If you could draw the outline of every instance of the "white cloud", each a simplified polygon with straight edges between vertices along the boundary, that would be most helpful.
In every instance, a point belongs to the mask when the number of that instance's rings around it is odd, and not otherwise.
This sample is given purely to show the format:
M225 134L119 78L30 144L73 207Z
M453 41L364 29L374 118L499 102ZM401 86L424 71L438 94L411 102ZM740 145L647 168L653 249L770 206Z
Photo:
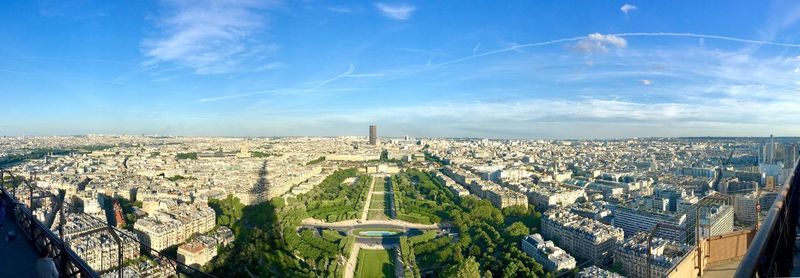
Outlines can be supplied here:
M556 89L552 96L534 96L512 93L478 101L434 102L415 105L378 108L320 115L318 120L361 123L368 119L386 126L410 126L411 130L435 127L429 134L446 136L533 137L565 137L692 136L711 135L748 136L775 133L798 135L793 123L800 117L800 82L793 71L800 61L797 57L763 57L736 51L730 52L702 49L679 49L658 51L633 49L622 56L606 55L594 58L600 67L581 74L599 79L584 83L586 91L581 88L560 90ZM532 63L549 70L551 64L533 58L508 57L509 61L519 62L528 66L515 69L529 76ZM643 92L635 86L616 87L614 80L634 80L646 85L654 83L653 76L658 76L658 85ZM581 61L578 56L571 60L560 60L552 63L559 66ZM485 95L484 90L475 91L459 88L473 95ZM615 40L596 35L594 40L609 41ZM507 77L514 72L503 71L502 76ZM562 76L562 71L555 71L554 76ZM509 101L494 101L508 96ZM497 89L515 90L514 86ZM542 80L550 80L549 76L540 76ZM651 68L653 64L664 65L656 68ZM451 77L459 74L450 72ZM551 135L544 132L558 132ZM619 47L623 42L615 42Z
M265 71L275 69L280 67L284 65L283 63L277 62L271 62L257 68L256 70L259 71Z
M592 137L672 136L725 135L753 135L767 132L772 128L786 129L800 114L796 108L800 101L754 101L730 98L716 99L708 98L686 103L679 100L651 103L642 101L616 100L590 98L571 100L534 99L503 102L448 102L409 106L387 107L358 111L323 113L307 119L313 122L321 121L359 123L367 119L390 125L404 124L423 129L427 126L435 126L445 136L459 135L464 136L480 135L494 137L514 136L536 138L555 136L560 137ZM481 134L474 130L453 130L459 127L474 129L492 128L491 132ZM601 134L595 134L582 128L588 126L598 130L606 130ZM545 134L537 132L554 132L547 127L558 128L558 134ZM749 129L736 129L737 126L753 127ZM787 129L790 134L797 134L792 129Z
M416 7L412 5L408 4L396 4L376 3L375 6L380 12L383 15L389 18L396 20L405 20L409 18L416 9Z
M624 4L620 9L623 13L628 14L629 12L637 9L637 7L633 5L629 4Z
M591 53L594 52L609 52L609 47L620 48L625 48L627 45L627 41L622 37L614 35L605 35L598 33L593 33L582 39L572 47L581 52Z
M264 58L279 48L275 43L262 42L253 35L266 29L266 20L263 10L269 6L268 2L246 0L214 1L165 1L163 14L155 19L158 34L145 39L142 43L142 51L148 59L144 65L152 66L162 63L170 63L191 69L200 74L211 74L233 72L250 63L264 64Z

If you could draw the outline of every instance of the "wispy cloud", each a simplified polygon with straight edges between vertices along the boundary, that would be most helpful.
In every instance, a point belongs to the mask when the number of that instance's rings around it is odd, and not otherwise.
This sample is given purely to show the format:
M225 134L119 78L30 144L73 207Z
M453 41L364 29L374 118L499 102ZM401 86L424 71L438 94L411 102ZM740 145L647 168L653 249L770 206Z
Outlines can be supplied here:
M338 75L323 81L319 83L310 89L310 90L314 90L322 87L329 83L344 77L346 77L351 74L355 71L355 67L351 62L347 71Z
M197 74L211 74L233 72L250 63L259 63L279 48L277 44L262 41L253 36L266 28L267 22L264 11L271 4L267 2L244 0L218 1L202 0L204 1L165 1L163 14L155 19L157 34L144 40L142 46L143 55L149 59L145 61L145 66L153 66L162 63L170 63L192 69Z
M759 40L747 39L725 36L689 33L683 33L661 32L648 33L644 32L639 32L637 33L622 33L610 34L612 35L622 37L658 36L669 37L687 37L696 38L713 39L722 40L760 45L781 46L797 48L800 48L800 44L782 43L770 41L763 40Z
M585 53L604 52L609 52L609 47L618 48L625 48L627 45L627 41L623 38L619 36L613 35L604 35L599 33L595 33L589 35L585 38L581 40L572 47L576 50Z
M746 136L768 132L774 128L791 126L792 120L800 117L800 111L793 108L800 104L799 100L781 101L756 101L731 98L716 99L710 98L687 102L677 100L655 103L605 98L587 98L568 100L530 99L521 101L434 103L421 105L388 107L344 113L324 113L311 120L361 123L366 119L386 125L412 125L414 130L424 130L426 126L435 126L440 132L470 136L478 135L495 137L512 134L522 137L589 137L674 136L692 136L714 134ZM481 133L474 131L453 131L461 127L475 128L492 127L493 132ZM587 133L585 127L600 130L613 130L613 132ZM775 131L796 135L790 128ZM559 131L556 135L542 132L553 132L552 127ZM735 126L746 126L750 128L744 130Z
M428 50L414 48L400 47L399 47L395 49L411 52L420 53L429 55L434 56L447 56L447 57L451 56L450 54L438 51Z
M257 68L255 69L258 71L263 71L275 69L280 67L284 65L283 63L277 62L271 62Z
M553 45L571 42L587 41L588 48L594 43L598 42L608 50L607 44L616 47L623 47L627 46L627 41L623 38L628 37L673 37L694 38L711 39L761 45L778 46L785 47L800 48L800 44L782 43L760 40L747 39L725 36L689 33L653 32L649 33L645 32L638 32L636 33L626 33L602 34L596 33L585 36L555 39L546 41L522 44L515 44L511 46L481 53L454 59L435 64L430 64L418 69L405 72L389 78L383 81L389 81L398 79L450 65L494 55L520 50L526 48Z
M396 4L380 3L376 3L375 6L383 16L396 20L406 20L411 17L412 13L416 10L415 6L408 4Z
M381 77L385 76L385 74L381 73L362 73L360 74L350 74L345 77L360 78Z
M316 89L312 90L292 88L282 88L280 89L273 89L256 91L243 93L223 95L214 97L201 98L193 101L195 103L206 103L246 98L269 95L291 95L295 96L305 94L310 92L323 93L340 93L367 90L364 88L346 88L324 89Z
M382 77L386 74L380 72L372 73L354 73L356 69L354 65L351 63L346 71L337 75L317 83L311 88L302 89L303 86L297 86L286 88L271 89L240 93L230 94L212 97L201 98L192 102L197 103L204 103L230 100L267 95L281 95L304 96L313 93L342 93L347 92L360 91L375 88L344 87L346 88L324 88L325 86L342 78L373 78Z
M629 4L624 4L620 9L623 13L628 14L629 12L637 9L637 7L633 5Z

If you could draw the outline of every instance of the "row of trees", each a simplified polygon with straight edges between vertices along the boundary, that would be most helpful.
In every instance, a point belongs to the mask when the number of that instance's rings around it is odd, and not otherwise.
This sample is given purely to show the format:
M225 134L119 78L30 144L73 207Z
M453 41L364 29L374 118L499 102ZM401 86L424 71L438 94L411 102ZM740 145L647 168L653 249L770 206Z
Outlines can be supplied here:
M500 210L487 201L470 196L459 198L434 179L431 174L412 169L406 172L411 179L416 191L426 199L434 201L438 206L430 211L448 222L459 235L455 238L441 237L429 240L409 240L421 272L427 276L454 277L476 277L481 274L485 277L541 277L547 275L541 265L522 251L519 246L521 239L532 232L538 230L540 214L531 208L520 206L513 206Z
M363 177L354 185L343 184L344 180L357 175L356 169L348 169L334 172L310 192L287 200L276 198L268 202L250 206L243 206L239 199L231 195L221 200L209 199L209 205L217 212L217 224L230 226L235 234L235 242L219 249L218 255L202 270L220 277L341 277L344 269L345 258L351 250L355 240L353 236L345 236L333 230L323 230L320 237L315 231L305 229L298 232L298 228L303 220L311 215L328 219L339 219L358 209L365 201L369 180Z
M336 231L324 230L319 234L312 230L297 230L302 220L320 213L325 208L344 206L356 211L358 202L350 202L357 198L362 206L369 184L363 176L356 185L342 185L342 181L357 174L355 169L336 171L311 192L284 201L279 198L258 205L245 207L234 197L209 201L218 213L218 223L231 224L236 236L234 243L220 249L219 255L203 269L218 276L249 277L253 276L302 277L341 277L346 259L354 241L353 236L346 236ZM480 277L534 277L547 275L539 264L523 252L518 246L522 237L538 229L540 215L531 209L519 206L499 210L486 201L469 196L461 199L453 194L427 173L415 170L409 170L397 177L409 186L394 192L399 196L404 195L407 199L400 207L407 207L409 200L420 201L415 203L428 214L438 217L451 225L458 236L438 236L433 232L401 239L401 259L408 267L406 277ZM336 201L337 197L346 201Z
M317 277L314 267L294 255L284 240L276 210L277 207L283 206L283 202L276 200L250 206L242 206L237 198L229 198L232 203L227 212L217 211L219 217L222 213L232 218L237 215L236 208L243 207L240 218L234 219L231 227L235 235L235 242L219 249L218 254L213 260L203 267L203 271L207 272L219 277L250 277L254 276L281 277ZM225 206L224 202L220 202L220 206Z
M51 153L55 155L59 155L68 154L72 150L54 149L35 149L25 154L13 154L6 156L0 158L0 168L4 168L15 164L20 163L29 159L40 159L47 155Z
M225 199L216 199L210 198L208 201L208 206L215 210L217 216L216 221L217 225L221 225L231 227L237 221L241 219L245 206L241 203L240 199L232 195L228 195Z
M297 231L302 219L309 217L305 212L305 195L300 199L292 199L285 201L281 198L276 198L271 201L252 206L243 206L237 197L229 196L221 200L209 200L209 204L217 211L218 224L230 224L236 238L232 244L219 249L218 255L202 269L219 277L341 277L344 270L344 257L340 254L348 254L355 241L354 236L345 236L333 230L322 230L322 237L312 230L304 229Z
M188 153L178 153L176 156L177 159L191 159L196 160L198 157L196 152L192 152Z
M307 194L300 195L297 199L291 198L278 211L278 216L287 247L294 255L309 265L309 277L339 277L343 275L345 261L355 241L354 236L350 235L346 236L334 230L322 230L320 235L313 231L305 229L297 233L297 228L304 219L314 215L323 216L329 220L334 220L352 216L355 219L354 209L356 204L349 203L339 197L355 195L359 192L365 197L369 180L363 177L354 185L342 185L344 180L357 174L355 169L336 171L328 177L319 185ZM334 194L337 189L342 194ZM309 206L315 206L314 210L309 209ZM364 199L357 203L363 204ZM330 214L336 212L345 214Z
M326 159L325 156L322 156L318 158L313 160L309 161L305 164L306 166L315 164L323 162Z
M333 222L357 218L360 211L364 204L371 180L369 176L361 175L353 185L342 183L348 178L357 177L357 170L353 168L345 170L340 170L335 172L329 176L315 188L300 198L305 205L309 215L314 218Z
M409 238L406 236L401 236L399 240L401 253L401 261L405 267L404 269L405 277L412 278L418 278L421 276L419 270L419 269L416 265L416 258L412 248L412 243L409 242Z
M415 223L431 224L440 222L448 209L455 208L451 205L441 202L442 196L447 196L450 192L445 189L442 190L429 182L420 183L418 175L425 175L424 173L411 169L404 173L392 176L391 179L394 191L397 219Z
M257 158L261 158L273 156L280 156L280 154L263 152L261 151L250 151L251 157Z

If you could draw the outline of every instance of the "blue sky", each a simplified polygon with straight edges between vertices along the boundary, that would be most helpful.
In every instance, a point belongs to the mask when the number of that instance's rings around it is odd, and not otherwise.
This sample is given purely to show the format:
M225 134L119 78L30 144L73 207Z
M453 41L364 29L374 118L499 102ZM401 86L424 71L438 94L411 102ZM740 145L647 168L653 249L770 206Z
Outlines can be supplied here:
M381 135L513 138L613 138L643 136L705 136L800 135L800 3L793 1L526 1L325 2L311 1L47 1L0 1L0 94L2 101L0 135L131 134L243 136L366 135L368 124L377 124Z

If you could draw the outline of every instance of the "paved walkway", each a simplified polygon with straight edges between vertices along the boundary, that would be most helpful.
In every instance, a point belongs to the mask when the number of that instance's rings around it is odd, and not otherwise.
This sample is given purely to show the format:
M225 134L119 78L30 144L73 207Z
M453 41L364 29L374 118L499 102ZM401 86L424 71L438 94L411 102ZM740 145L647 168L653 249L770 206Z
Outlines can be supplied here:
M398 246L394 248L395 254L395 258L394 256L395 262L395 277L400 278L405 278L404 264L403 264L401 256L401 251L398 244Z
M373 176L371 176L371 182L366 201L362 210L362 214L360 219L363 221L366 221L368 216L370 206L375 184L375 181L377 177Z
M346 264L344 272L344 278L353 278L355 273L358 255L358 253L360 249L360 245L358 244L353 244L353 247L351 248L350 255L346 263Z
M0 277L36 277L35 262L38 257L32 244L13 221L9 214L4 221L4 226L0 231ZM17 235L17 241L7 242L5 238L9 231L14 231Z
M730 260L715 263L706 267L702 276L704 278L722 278L733 277L733 275L737 269L742 258Z

